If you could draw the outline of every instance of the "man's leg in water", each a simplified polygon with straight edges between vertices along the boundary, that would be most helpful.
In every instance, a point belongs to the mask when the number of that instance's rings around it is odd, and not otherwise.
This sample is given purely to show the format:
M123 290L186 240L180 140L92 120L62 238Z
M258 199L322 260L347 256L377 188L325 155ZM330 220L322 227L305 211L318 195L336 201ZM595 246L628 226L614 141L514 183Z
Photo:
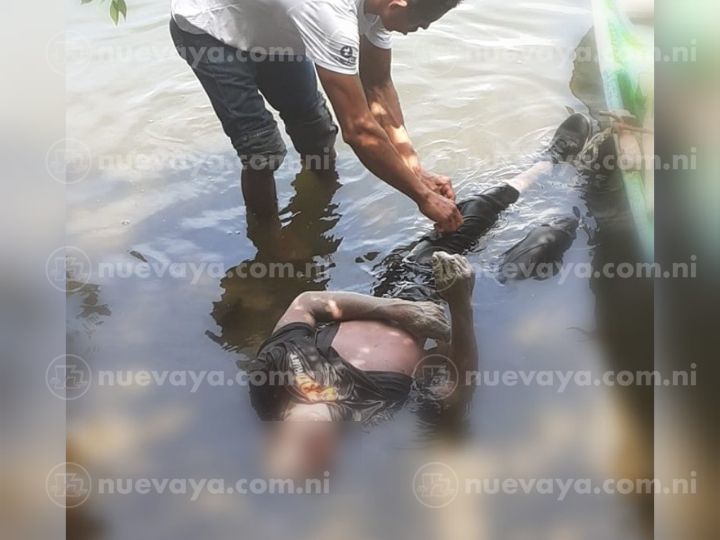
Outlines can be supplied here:
M279 112L295 148L300 153L303 167L314 172L319 180L335 184L336 179L334 146L338 130L332 119L324 98L317 88L317 81L313 64L307 59L300 60L296 58L272 57L255 64L258 88L271 106ZM251 200L253 207L259 216L271 216L277 204L277 196L271 170L255 170L246 167L243 173L242 187L245 200ZM288 80L293 82L293 91L288 91Z
M260 91L274 109L279 112L295 148L301 156L303 167L318 173L320 179L336 180L334 146L339 129L333 120L324 98L318 89L315 68L311 61L306 58L276 56L257 63L257 80ZM292 84L292 91L287 87L290 80Z
M247 211L248 216L252 216L262 222L279 223L277 207L277 196L274 178L274 172L271 170L255 170L244 168L241 174L241 188Z
M204 89L225 133L230 139L243 165L241 183L248 214L269 221L277 219L277 199L273 173L281 164L286 154L286 149L272 115L267 109L258 88L257 63L250 58L248 53L228 46L208 34L185 32L171 19L170 31L177 50L190 66Z
M336 185L335 154L334 146L338 130L332 119L324 98L318 90L314 68L309 60L286 59L281 57L269 59L256 63L257 81L259 89L273 108L277 109L296 150L300 153L303 168L310 171L321 181L331 186ZM246 167L243 169L242 186L244 196L249 208L253 206L256 216L268 216L261 221L276 221L277 196L272 170L256 170ZM293 81L293 91L289 92L287 88L287 81Z

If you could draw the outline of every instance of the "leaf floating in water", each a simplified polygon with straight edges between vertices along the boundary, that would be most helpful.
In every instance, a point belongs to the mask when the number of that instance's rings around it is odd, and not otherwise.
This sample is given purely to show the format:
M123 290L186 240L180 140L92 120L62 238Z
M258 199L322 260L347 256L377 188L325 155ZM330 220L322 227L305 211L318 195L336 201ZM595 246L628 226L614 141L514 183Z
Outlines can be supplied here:
M148 263L148 261L142 254L137 251L133 250L132 250L128 253L132 256L142 261L143 262Z

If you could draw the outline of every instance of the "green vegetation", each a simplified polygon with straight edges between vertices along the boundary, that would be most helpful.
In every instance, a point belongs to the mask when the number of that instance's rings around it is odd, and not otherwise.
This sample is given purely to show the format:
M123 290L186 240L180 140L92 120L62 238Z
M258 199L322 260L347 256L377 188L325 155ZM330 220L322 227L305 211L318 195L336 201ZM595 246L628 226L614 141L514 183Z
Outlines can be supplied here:
M115 24L118 25L120 16L121 14L125 20L127 17L127 6L125 0L110 0L109 4L110 6L109 10L110 16ZM94 0L81 0L81 4L87 4L92 2ZM105 0L98 0L103 2L107 0Z

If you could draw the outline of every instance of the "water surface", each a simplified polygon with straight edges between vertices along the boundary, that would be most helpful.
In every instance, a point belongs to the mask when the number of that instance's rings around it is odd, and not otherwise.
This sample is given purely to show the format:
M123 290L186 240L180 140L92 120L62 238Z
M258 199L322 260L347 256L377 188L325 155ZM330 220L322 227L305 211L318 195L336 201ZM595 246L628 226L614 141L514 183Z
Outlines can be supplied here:
M375 264L392 250L427 231L430 225L409 200L367 173L346 145L339 143L338 185L298 174L298 157L291 152L277 176L283 230L279 242L267 243L267 231L248 228L239 186L239 163L195 77L171 47L166 2L131 1L128 21L115 28L106 17L107 6L75 6L69 11L67 135L91 155L89 171L71 164L70 172L84 177L68 188L67 244L81 248L94 264L90 283L68 298L68 349L84 358L96 374L102 370L208 370L234 376L294 296L306 288L370 291L375 281ZM394 76L413 140L427 167L452 176L460 199L524 169L570 110L586 111L600 101L596 72L573 64L572 53L592 28L590 2L573 0L504 2L468 1L428 31L396 40ZM411 478L385 474L407 451L424 446L411 414L406 413L360 439L365 481L314 504L302 504L292 497L204 496L194 503L179 495L97 495L70 516L73 535L91 538L188 538L207 537L276 538L284 534L305 537L441 537L588 539L642 539L648 523L647 502L619 496L572 496L560 503L551 497L485 496L455 507L449 520L418 505L410 492ZM473 299L482 367L489 370L515 369L604 370L647 365L647 347L627 347L647 325L636 317L621 317L624 332L617 331L617 290L601 280L586 277L502 285L490 275L500 255L537 225L577 207L587 220L591 236L581 230L565 261L598 264L626 256L627 219L618 182L587 185L566 172L532 187L483 240L469 259L480 270ZM256 475L259 425L249 404L247 388L161 385L95 386L69 405L69 455L99 477L214 478L234 479ZM604 388L569 388L564 392L536 386L480 388L475 395L469 420L466 465L474 474L499 477L613 477L649 474L647 418L647 395ZM325 275L287 280L222 278L216 273L255 261L279 259L323 265ZM160 263L207 265L202 275L99 275L100 264L135 269L140 259Z

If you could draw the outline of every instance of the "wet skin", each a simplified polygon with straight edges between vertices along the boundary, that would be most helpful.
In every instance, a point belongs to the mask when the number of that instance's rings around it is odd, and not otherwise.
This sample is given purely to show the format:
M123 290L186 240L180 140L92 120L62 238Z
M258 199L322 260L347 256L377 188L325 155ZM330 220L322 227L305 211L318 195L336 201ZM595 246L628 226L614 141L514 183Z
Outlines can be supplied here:
M411 375L415 367L423 355L422 344L407 331L382 321L371 321L357 320L353 321L342 322L332 344L336 351L346 360L357 368L368 371L391 371Z

